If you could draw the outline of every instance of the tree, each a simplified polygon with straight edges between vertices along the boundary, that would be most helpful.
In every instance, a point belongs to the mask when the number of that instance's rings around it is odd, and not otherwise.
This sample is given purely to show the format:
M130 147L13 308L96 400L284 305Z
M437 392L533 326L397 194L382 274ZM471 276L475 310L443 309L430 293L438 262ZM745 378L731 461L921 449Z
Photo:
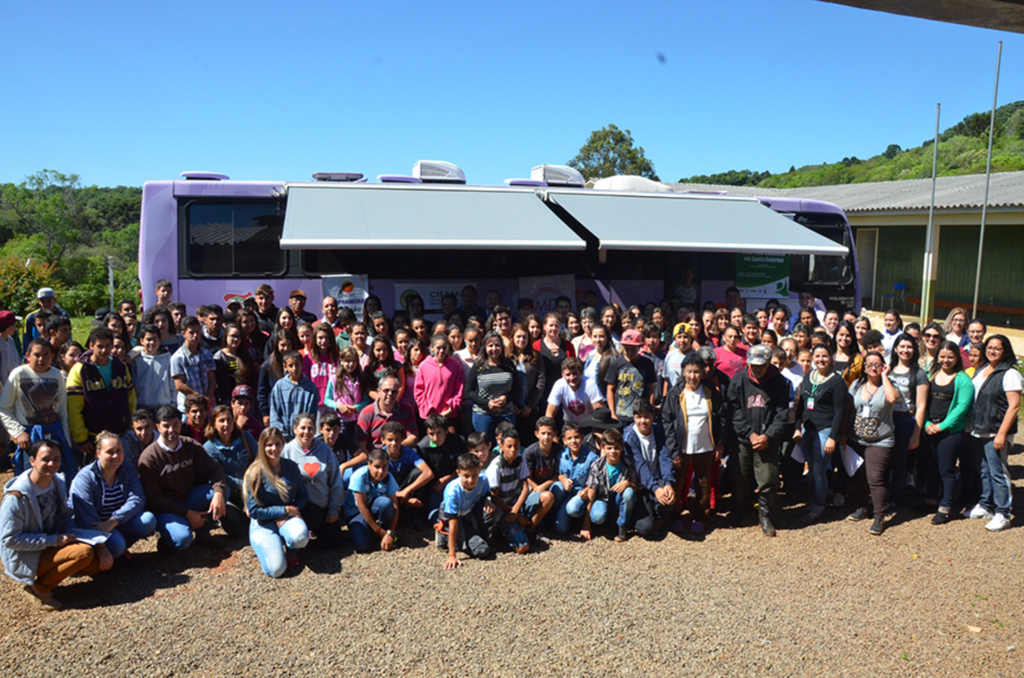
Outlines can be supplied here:
M581 149L578 155L567 163L571 167L578 169L587 179L598 179L616 175L639 175L659 182L652 162L645 157L644 148L635 146L630 130L621 130L613 123L606 127L592 132L587 142Z
M21 184L6 184L2 190L1 203L14 214L13 223L14 230L22 232L30 236L38 234L42 236L49 263L56 263L67 253L82 242L86 219L84 203L79 199L81 187L78 174L65 175L56 171L45 169L27 177Z
M890 144L887 148L882 155L886 158L891 160L897 156L903 150L900 146L896 144Z

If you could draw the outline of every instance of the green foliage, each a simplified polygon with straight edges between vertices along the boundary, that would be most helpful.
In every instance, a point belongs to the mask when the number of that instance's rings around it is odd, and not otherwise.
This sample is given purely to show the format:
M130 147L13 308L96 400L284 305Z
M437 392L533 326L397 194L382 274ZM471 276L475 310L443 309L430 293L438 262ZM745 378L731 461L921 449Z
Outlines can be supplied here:
M17 315L25 316L39 306L36 301L37 290L42 287L54 287L53 267L38 260L26 264L26 259L8 255L0 255L0 308L13 311Z
M772 175L767 171L761 172L746 170L731 170L727 172L708 175L696 175L687 179L681 179L680 183L694 183L739 186L755 186Z
M60 304L73 315L91 315L93 309L109 305L108 258L113 261L115 272L115 298L138 298L139 283L137 258L141 201L141 189L121 186L115 188L81 187L77 175L65 175L52 170L44 170L29 177L19 185L4 185L0 197L0 258L19 262L23 268L27 259L34 263L28 268L48 271L46 285L56 287ZM23 281L23 277L0 282L0 302L19 305L23 296L30 301L29 310L35 307L35 290L43 283ZM18 290L25 289L4 295L6 282Z
M7 184L3 186L1 199L11 215L13 230L26 235L42 235L48 261L57 263L66 252L81 243L85 226L85 205L81 198L81 185L77 174L65 175L54 170L45 169L30 176L20 184Z
M581 172L587 179L598 179L618 175L637 175L658 181L652 162L646 158L642 147L635 147L630 130L621 130L613 124L592 132L587 142L581 149L578 155L566 164Z
M931 178L934 140L928 140L918 147L906 149L891 143L882 154L866 159L847 157L838 162L790 168L788 172L772 175L767 172L732 171L713 175L700 175L679 181L686 182L760 186L767 188L787 188L869 182ZM974 113L940 134L938 160L938 176L949 176L985 173L990 113ZM1004 105L997 109L992 164L992 172L1024 171L1024 101Z

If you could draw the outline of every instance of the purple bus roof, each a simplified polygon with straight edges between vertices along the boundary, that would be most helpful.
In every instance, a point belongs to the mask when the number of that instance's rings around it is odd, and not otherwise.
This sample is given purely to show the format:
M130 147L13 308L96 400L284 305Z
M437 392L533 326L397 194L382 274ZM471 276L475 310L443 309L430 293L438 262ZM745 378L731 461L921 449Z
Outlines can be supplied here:
M781 212L809 212L845 214L838 206L827 202L816 200L792 198L758 197L759 201L766 206Z

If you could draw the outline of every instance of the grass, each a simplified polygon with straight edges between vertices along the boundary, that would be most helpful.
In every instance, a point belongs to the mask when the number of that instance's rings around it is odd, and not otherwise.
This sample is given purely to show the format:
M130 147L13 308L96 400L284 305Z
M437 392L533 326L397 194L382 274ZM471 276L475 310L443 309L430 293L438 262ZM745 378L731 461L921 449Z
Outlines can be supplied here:
M92 328L91 322L95 319L91 316L85 316L83 317L74 317L71 319L72 325L72 339L85 346L89 334Z

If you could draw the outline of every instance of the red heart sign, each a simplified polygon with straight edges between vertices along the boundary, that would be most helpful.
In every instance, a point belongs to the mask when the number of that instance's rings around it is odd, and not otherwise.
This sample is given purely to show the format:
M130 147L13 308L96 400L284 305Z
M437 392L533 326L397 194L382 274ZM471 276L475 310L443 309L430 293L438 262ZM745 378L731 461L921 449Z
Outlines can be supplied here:
M320 468L320 464L317 462L308 462L303 464L303 469L309 478L313 478L318 472Z

